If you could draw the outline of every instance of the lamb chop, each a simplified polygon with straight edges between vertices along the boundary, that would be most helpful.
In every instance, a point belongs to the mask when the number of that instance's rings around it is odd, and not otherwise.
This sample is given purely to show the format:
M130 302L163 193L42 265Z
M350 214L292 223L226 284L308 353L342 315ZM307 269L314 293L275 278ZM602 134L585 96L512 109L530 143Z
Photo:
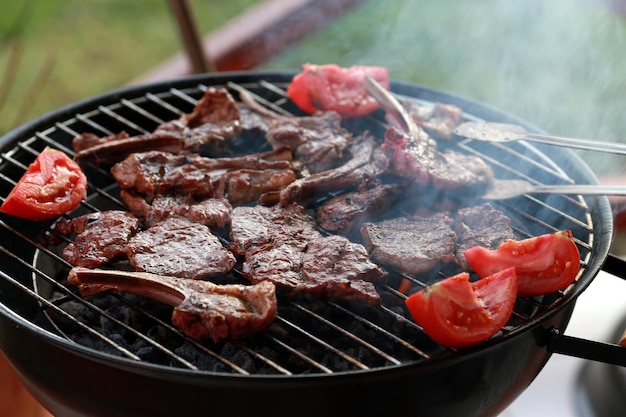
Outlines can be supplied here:
M253 201L264 193L280 190L296 178L299 167L292 163L290 151L283 149L274 151L229 158L210 158L197 155L177 155L155 151L133 154L111 168L112 174L122 190L132 190L137 194L145 196L148 201L158 195L190 195L196 200L230 197L237 203ZM249 177L251 173L266 178L263 182L252 183L245 191L236 185L243 175Z
M130 136L127 132L122 132L101 138L91 132L84 132L73 139L72 145L76 153L76 158L79 162L110 163L118 162L133 153L154 150L176 153L184 152L196 152L211 156L223 153L233 137L241 131L239 111L237 104L226 89L210 87L196 105L191 113L183 115L178 119L161 124L154 131L134 136Z
M232 270L237 263L233 254L223 246L217 237L213 235L208 227L181 217L170 217L160 223L156 223L148 229L137 233L128 242L126 252L131 265L138 271L194 279L202 279L215 275L222 275Z
M366 77L366 87L369 93L375 97L386 111L386 117L390 125L385 134L385 139L381 148L390 161L389 170L398 176L410 179L420 185L431 185L438 189L447 190L462 190L466 192L473 190L486 189L494 180L493 170L486 162L477 156L464 154L449 150L440 152L436 143L423 129L419 127L401 104L386 90L373 79Z
M145 198L136 194L131 190L120 190L120 196L128 208L135 216L142 217L145 225L149 227L168 218L175 216L181 217L185 217L196 223L202 224L210 228L216 228L221 229L230 227L232 206L228 200L224 198L209 198L204 200L196 201L191 195L156 195L150 202Z
M249 120L245 125L249 128L256 128L262 131L265 130L265 137L273 149L287 147L292 150L295 159L301 162L313 173L320 172L336 167L345 157L344 153L352 138L352 134L346 129L341 126L341 116L335 112L321 112L311 116L301 117L283 115L272 111L260 105L246 93L241 93L240 97L249 111L257 113L261 116Z
M307 214L302 207L295 203L285 207L278 205L271 207L258 206L252 207L237 207L233 208L231 238L234 252L245 255L241 273L250 281L256 283L268 280L274 283L281 292L288 296L302 295L308 298L316 298L325 296L337 299L363 302L377 306L381 301L373 282L383 282L388 274L370 260L363 246L340 236L323 236L317 231L314 219Z
M225 339L237 337L264 330L270 325L277 315L277 302L274 283L266 281L253 285L241 285L237 284L219 285L204 281L198 281L138 272L117 271L77 267L70 270L68 282L79 287L81 294L86 296L109 290L131 293L160 301L173 306L172 323L184 333L195 339L211 338L215 343Z
M61 217L52 227L53 231L64 236L76 235L73 240L62 251L62 257L72 265L93 268L102 266L120 258L125 258L128 241L136 234L141 225L140 221L129 212L118 210L112 210L86 214L69 220Z
M306 200L319 195L325 195L329 192L333 191L355 189L365 181L379 177L385 173L388 163L387 158L380 152L375 138L367 132L353 139L348 150L351 157L344 164L332 169L302 177L287 185L280 193L280 201L284 206L294 202L305 204Z
M72 147L76 153L75 158L79 163L112 164L122 160L132 153L150 150L156 150L166 152L177 153L181 152L184 147L184 141L182 137L166 132L144 134L131 137L127 132L123 131L117 134L101 137L89 132L85 132L73 138L72 143Z

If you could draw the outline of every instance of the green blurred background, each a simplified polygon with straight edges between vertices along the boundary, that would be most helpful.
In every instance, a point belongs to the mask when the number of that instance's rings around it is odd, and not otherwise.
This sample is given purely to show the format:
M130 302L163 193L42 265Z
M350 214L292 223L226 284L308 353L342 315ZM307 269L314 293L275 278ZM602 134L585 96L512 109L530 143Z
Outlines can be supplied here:
M394 79L413 82L484 102L520 117L553 134L592 138L597 140L626 142L626 19L609 6L609 0L490 0L470 1L432 0L365 0L361 5L345 14L317 33L262 64L259 69L299 69L303 62L376 65L386 65ZM182 50L175 21L166 0L21 0L5 3L0 14L0 133L60 106L126 85ZM189 0L201 33L207 34L257 2L253 0ZM625 157L580 152L599 176L621 173Z

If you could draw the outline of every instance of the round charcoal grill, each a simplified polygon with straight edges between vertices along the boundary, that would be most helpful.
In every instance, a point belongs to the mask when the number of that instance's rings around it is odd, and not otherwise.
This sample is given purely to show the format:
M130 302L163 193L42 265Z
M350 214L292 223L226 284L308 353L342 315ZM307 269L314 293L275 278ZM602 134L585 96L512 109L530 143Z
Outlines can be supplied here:
M405 296L396 289L405 278L420 288L444 277L444 272L409 278L391 270L388 283L378 287L384 305L373 307L328 300L309 301L280 299L278 317L266 332L218 343L192 341L170 324L171 307L133 295L109 294L83 297L65 279L70 266L59 256L60 248L40 245L40 236L50 232L49 224L29 222L5 216L0 218L0 346L41 402L57 415L190 415L209 411L214 415L247 415L260 410L278 415L299 414L310 415L339 413L344 408L369 415L497 415L531 382L553 351L623 364L625 353L617 346L572 340L562 335L574 306L575 299L589 284L604 263L618 262L607 254L613 229L607 198L557 195L525 196L492 204L509 216L520 239L569 228L573 232L581 254L581 273L573 284L561 292L542 297L518 298L511 320L497 335L476 347L459 351L437 345L413 322L403 306ZM293 73L227 73L194 77L116 91L55 111L3 137L0 167L0 194L5 197L38 153L48 145L73 155L71 140L83 131L105 136L125 131L132 135L148 133L161 124L191 111L208 86L226 87L236 99L243 89L266 107L285 114L301 114L284 94ZM454 143L463 152L479 155L492 165L498 178L524 179L539 184L598 183L593 174L575 154L520 142L505 145L468 141ZM468 119L481 119L520 124L532 132L537 130L523 121L471 101L415 85L392 83L392 91L425 104L442 102L462 107ZM117 185L106 168L85 167L90 183L88 199L70 217L97 210L124 209ZM382 138L385 127L383 112L344 125L356 133L367 129ZM231 281L246 282L234 272Z

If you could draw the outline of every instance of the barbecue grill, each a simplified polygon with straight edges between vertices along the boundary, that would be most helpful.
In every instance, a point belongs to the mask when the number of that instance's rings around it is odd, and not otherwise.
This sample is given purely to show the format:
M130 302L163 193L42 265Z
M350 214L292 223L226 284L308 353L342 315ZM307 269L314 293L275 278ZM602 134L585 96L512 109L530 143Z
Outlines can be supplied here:
M478 346L458 351L432 342L403 309L404 296L396 287L403 278L420 287L444 276L411 277L392 271L389 283L378 287L384 305L376 307L331 301L280 300L277 320L265 332L217 344L190 340L170 325L171 307L135 296L112 294L83 297L65 279L70 266L60 257L58 248L42 246L40 238L51 230L49 223L36 223L5 216L0 218L0 347L34 394L53 414L67 416L193 415L202 412L218 416L247 415L259 410L281 416L296 413L301 415L336 414L350 410L350 414L494 416L500 412L528 386L554 351L625 366L626 354L619 346L569 338L563 335L577 298L605 263L614 273L621 264L608 254L613 222L607 198L598 196L528 195L516 199L492 203L511 218L514 229L521 238L567 229L572 230L581 254L581 271L576 281L563 291L542 297L518 298L512 318L498 334ZM48 145L72 155L71 139L83 131L105 136L125 131L132 135L148 133L163 123L190 111L209 86L226 87L236 98L243 89L261 104L283 114L300 114L284 93L293 73L240 72L197 76L115 91L59 109L19 128L1 139L0 194L5 197L38 153ZM549 147L521 142L502 144L464 140L450 145L486 159L500 179L523 179L538 184L598 183L594 175L572 151L547 152ZM533 132L538 129L521 120L471 100L411 84L393 82L391 91L426 105L442 102L462 107L468 120L486 120L518 124ZM85 166L89 182L88 198L71 216L106 209L124 209L117 185L106 168ZM382 135L386 126L382 112L346 124L354 133L366 130Z

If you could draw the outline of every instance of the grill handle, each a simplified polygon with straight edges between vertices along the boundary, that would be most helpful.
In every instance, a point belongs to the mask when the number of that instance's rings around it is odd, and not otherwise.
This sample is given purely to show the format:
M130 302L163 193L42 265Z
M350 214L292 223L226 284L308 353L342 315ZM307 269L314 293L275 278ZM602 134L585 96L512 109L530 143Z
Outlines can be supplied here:
M558 329L552 329L551 335L547 345L547 349L552 352L615 365L626 367L626 331L623 336L620 343L616 344L597 342L561 334ZM618 257L609 253L602 267L604 271L622 279L626 279L626 262Z

